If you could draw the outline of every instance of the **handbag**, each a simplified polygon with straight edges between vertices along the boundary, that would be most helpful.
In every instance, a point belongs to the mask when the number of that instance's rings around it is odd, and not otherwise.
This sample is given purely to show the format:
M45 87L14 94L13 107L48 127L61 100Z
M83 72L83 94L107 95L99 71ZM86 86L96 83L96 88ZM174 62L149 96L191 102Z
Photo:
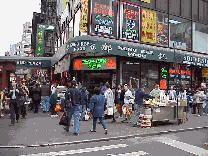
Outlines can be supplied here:
M68 124L67 115L66 117L66 112L64 111L60 118L59 125L67 126Z
M107 110L107 115L113 115L113 107L108 107Z
M59 104L56 104L55 110L56 112L60 112L61 110L61 108Z

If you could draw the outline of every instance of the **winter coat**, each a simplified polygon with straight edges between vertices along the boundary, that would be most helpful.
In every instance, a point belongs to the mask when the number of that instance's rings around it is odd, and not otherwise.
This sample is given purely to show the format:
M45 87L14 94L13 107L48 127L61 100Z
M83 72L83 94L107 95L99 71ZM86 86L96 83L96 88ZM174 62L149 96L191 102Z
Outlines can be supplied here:
M16 90L15 93L17 106L19 107L23 104L21 100L20 101L21 97L24 97L24 94L22 88L17 86L17 87L15 88L19 90L19 94ZM14 92L10 92L8 95L8 98L10 98L10 101L11 101L13 93ZM9 104L11 109L11 107L14 107L10 105L12 104L11 103ZM13 86L12 88L9 89L12 90L13 90Z
M104 84L101 88L100 93L102 95L104 95L105 91L106 91L105 86Z
M93 95L91 99L90 98L90 103L89 107L90 111L93 115L93 117L103 117L104 115L104 108L106 104L107 106L107 100L104 96L100 94L101 95Z
M139 105L142 105L143 102L143 98L152 98L154 97L150 95L148 94L147 94L140 89L139 88L136 92L135 97L135 103Z
M113 93L111 89L109 89L105 91L104 95L107 100L107 107L111 107L115 105L114 102Z
M81 90L81 105L87 105L88 99L86 88L87 87L83 87Z
M71 97L70 97L72 101L72 104L75 105L80 105L81 103L81 93L79 89L75 88L70 88L66 91L65 96L65 100L69 99L69 95L71 95Z
M40 101L41 99L41 89L36 87L34 87L32 91L33 92L32 99L34 101Z
M57 93L56 92L52 94L51 95L49 99L49 103L52 105L55 105L57 102L58 97L57 99Z
M133 104L134 102L133 103L134 99L134 96L133 96L131 91L129 89L125 92L124 97L124 104Z
M199 103L203 103L203 100L201 99L204 99L204 93L202 91L198 91L198 92L194 94L193 99L193 103L195 104Z

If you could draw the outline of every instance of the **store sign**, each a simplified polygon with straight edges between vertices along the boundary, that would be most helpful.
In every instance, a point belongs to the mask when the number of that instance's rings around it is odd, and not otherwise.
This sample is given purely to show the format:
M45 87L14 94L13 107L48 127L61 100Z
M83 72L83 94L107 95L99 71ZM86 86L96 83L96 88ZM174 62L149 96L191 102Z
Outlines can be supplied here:
M87 28L88 24L87 26L88 20L88 0L81 0L81 6L80 19L79 28L80 32L85 33L87 32Z
M164 90L165 88L166 90L166 80L160 80L160 89Z
M202 68L202 77L208 77L208 68Z
M51 67L51 61L49 60L32 60L34 61L28 60L18 60L20 61L16 61L17 66L26 67Z
M121 2L121 31L121 35L120 35L122 39L132 40L136 41L140 41L140 6L133 5L125 2Z
M142 37L141 41L144 42L156 43L156 12L154 11L143 8L142 9Z
M75 59L73 63L73 69L76 70L92 70L109 69L116 69L116 57L106 57L108 58L104 57L106 58L97 58L81 59Z
M190 70L184 71L186 70L179 70L169 69L169 74L176 74L174 73L178 74L185 75L190 75Z
M150 0L140 0L147 3L150 3Z
M187 55L186 54L183 58L182 64L183 63L191 65L199 66L208 67L208 59L202 57L198 57Z
M113 0L108 0L104 1L98 0L92 0L91 20L91 33L96 35L100 35L112 37L117 37L117 16L118 6L118 2Z
M167 78L168 74L168 72L165 68L164 66L162 69L161 67L161 78Z

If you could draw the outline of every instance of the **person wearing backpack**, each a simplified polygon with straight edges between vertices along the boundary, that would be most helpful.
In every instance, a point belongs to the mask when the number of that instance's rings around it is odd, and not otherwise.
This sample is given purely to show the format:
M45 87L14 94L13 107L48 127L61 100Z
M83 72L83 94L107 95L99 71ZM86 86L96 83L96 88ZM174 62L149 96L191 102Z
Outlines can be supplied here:
M65 95L65 99L66 101L68 100L72 102L72 108L68 108L66 104L67 113L68 125L63 129L66 130L68 133L69 129L71 120L73 114L74 120L74 135L79 135L79 115L80 111L81 97L81 93L79 89L77 88L76 87L77 83L76 80L72 80L71 84L72 88L70 88L66 91Z

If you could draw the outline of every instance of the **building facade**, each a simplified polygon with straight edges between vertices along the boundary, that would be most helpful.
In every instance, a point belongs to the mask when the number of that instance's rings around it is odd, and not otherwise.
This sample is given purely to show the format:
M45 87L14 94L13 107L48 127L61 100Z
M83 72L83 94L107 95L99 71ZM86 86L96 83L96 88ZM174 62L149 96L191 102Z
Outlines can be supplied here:
M206 71L208 66L208 9L208 2L203 0L151 0L149 4L141 0L123 0L125 1L111 0L104 1L98 0L75 0L68 2L60 20L57 25L57 39L55 43L58 48L56 55L62 54L59 61L55 65L55 71L62 73L66 71L70 74L70 78L74 77L88 88L92 88L96 86L101 86L105 81L109 81L113 89L119 84L132 84L135 88L142 84L146 86L147 92L153 88L157 82L161 89L168 90L171 85L176 86L177 81L177 89L184 88L197 88L204 79L207 84L208 82ZM68 70L58 68L62 64L65 57L70 57L70 64Z

